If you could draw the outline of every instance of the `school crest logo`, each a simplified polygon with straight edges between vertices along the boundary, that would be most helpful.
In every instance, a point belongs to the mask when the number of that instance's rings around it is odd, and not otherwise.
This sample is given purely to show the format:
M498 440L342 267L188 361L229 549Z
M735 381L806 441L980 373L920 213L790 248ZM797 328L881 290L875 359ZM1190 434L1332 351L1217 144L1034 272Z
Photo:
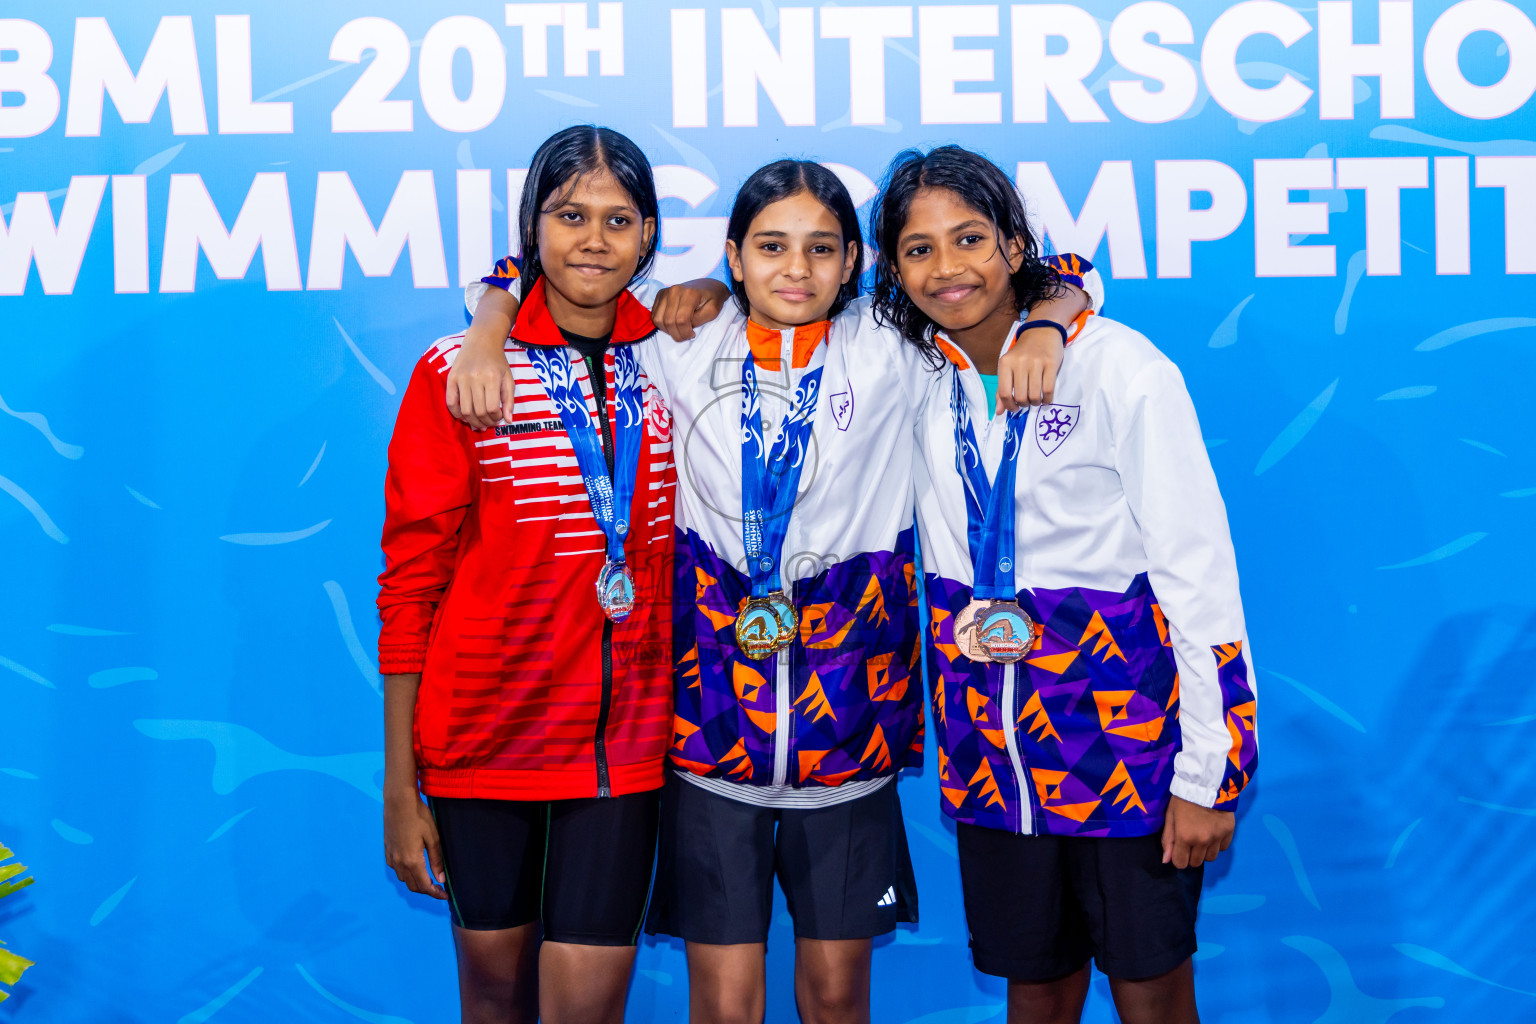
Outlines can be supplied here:
M833 417L839 430L846 432L849 428L854 406L854 399L851 388L827 396Z
M1050 405L1042 408L1036 418L1035 433L1037 444L1043 455L1050 456L1057 450L1075 427L1080 416L1080 406Z
M647 418L651 434L659 441L664 443L670 441L672 420L669 409L661 399L659 392L653 387L648 387L646 396Z

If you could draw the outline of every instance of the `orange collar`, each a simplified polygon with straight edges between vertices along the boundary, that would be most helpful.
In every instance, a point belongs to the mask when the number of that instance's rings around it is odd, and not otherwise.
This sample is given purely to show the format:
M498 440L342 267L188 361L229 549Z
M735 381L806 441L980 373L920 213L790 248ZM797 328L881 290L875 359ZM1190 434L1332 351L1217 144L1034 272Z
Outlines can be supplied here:
M935 333L934 340L941 353L947 358L949 362L959 369L964 370L971 366L970 362L959 348L939 334Z
M955 366L961 370L968 369L971 365L968 359L960 349L940 334L935 332L934 340L941 353ZM1094 311L1090 309L1082 311L1067 328L1068 335L1067 344L1070 345L1078 336L1087 324L1089 318L1094 315ZM1017 328L1003 350L1004 355L1018 339L1018 333Z
M747 335L754 362L765 370L776 372L780 370L780 357L782 345L782 336L780 331L764 327L749 319L747 323ZM792 368L797 369L807 367L816 349L827 337L830 321L824 320L794 328L792 351Z

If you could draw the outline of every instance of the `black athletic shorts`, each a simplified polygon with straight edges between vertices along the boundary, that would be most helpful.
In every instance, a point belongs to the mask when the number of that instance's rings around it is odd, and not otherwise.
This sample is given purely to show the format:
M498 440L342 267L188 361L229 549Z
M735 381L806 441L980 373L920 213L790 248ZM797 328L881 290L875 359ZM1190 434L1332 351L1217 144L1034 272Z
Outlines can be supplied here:
M898 922L917 921L917 895L895 781L859 798L821 809L764 808L721 796L669 773L663 790L661 840L656 886L646 930L707 944L766 943L772 913L774 876L783 888L797 937L824 940L865 939L893 931Z
M599 946L635 945L643 919L651 882L657 831L659 790L617 797L546 801L518 801L472 798L432 798L428 801L439 831L447 877L445 881L455 925L472 930L498 930L542 921L545 940Z
M1076 972L1092 957L1101 971L1113 978L1132 980L1152 978L1173 970L1196 951L1195 924L1204 866L1182 869L1162 863L1161 837L1101 838L1022 835L960 823L957 830L962 886L974 965L979 972L1025 982L1049 981Z

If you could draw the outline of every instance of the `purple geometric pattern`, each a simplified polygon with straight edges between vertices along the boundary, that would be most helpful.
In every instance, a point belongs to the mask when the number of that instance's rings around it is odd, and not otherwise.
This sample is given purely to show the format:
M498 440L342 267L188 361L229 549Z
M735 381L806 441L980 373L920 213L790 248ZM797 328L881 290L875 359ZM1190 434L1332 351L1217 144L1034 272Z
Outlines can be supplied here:
M700 775L765 786L773 783L773 736L777 722L775 687L777 657L791 657L789 783L799 787L827 786L890 774L902 767L920 765L923 721L920 687L910 685L920 649L911 530L899 535L895 551L860 554L831 566L817 576L795 582L793 596L801 617L800 634L789 649L758 663L740 654L734 639L734 617L750 591L750 579L725 562L693 531L677 531L674 633L676 711L671 759L676 766Z
M1218 662L1218 680L1222 691L1224 720L1232 742L1216 808L1235 812L1238 797L1256 771L1258 758L1255 729L1256 700L1249 683L1249 672L1241 642L1212 647Z
M971 599L970 587L929 574L930 635L926 644L939 749L941 807L955 820L999 829L1020 830L1022 814L1029 814L1034 833L1086 836L1135 836L1151 834L1161 828L1176 753L1180 748L1178 676L1163 616L1144 573L1122 594L1080 589L1020 591L1019 602L1044 629L1038 647L1017 665L1013 707L1003 708L1004 666L974 663L961 656L953 635L954 618ZM1252 701L1239 644L1214 649L1218 662L1226 651L1233 656L1222 665L1223 696L1230 728L1234 716L1247 715L1247 740L1224 780L1223 809L1231 810L1258 762L1252 740ZM1008 728L1014 730L1026 779L1023 793L1006 748Z

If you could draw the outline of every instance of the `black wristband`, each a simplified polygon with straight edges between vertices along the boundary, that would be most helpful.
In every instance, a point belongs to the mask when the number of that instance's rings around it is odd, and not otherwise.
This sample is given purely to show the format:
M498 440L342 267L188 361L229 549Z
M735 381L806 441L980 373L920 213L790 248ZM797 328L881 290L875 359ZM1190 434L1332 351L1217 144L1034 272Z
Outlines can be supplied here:
M1025 321L1020 327L1018 332L1020 335L1029 330L1042 327L1053 329L1060 333L1063 347L1067 345L1069 341L1068 329L1053 321L1041 319Z

